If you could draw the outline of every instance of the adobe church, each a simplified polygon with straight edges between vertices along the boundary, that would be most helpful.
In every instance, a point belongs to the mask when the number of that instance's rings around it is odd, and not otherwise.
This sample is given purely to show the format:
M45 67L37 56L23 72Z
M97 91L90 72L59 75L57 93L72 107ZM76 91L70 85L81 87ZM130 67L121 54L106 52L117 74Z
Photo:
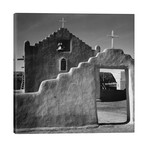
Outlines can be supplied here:
M100 52L100 48L98 45L95 50L71 33L63 26L58 30L45 39L34 45L30 45L29 41L25 41L25 54L24 58L25 62L25 92L37 92L35 93L15 93L14 101L15 107L14 112L15 116L14 127L16 133L20 131L33 130L31 129L37 130L43 128L47 129L48 128L56 129L73 128L77 127L79 128L98 127L100 118L97 112L97 108L96 99L100 98L100 84L101 82L99 78L100 74L100 68L114 68L125 69L127 84L126 82L127 112L127 119L126 123L134 123L134 110L133 106L134 100L134 60L131 56L124 53L122 49L116 49L112 47L111 49L106 49L102 52ZM112 32L111 38L114 37Z
M69 71L71 67L77 67L80 62L87 62L90 57L94 57L100 50L99 45L96 50L93 50L92 48L77 37L71 33L67 29L62 26L59 30L55 32L48 37L42 41L39 42L32 46L29 41L25 41L25 92L37 92L42 81L49 79L55 79L59 73L65 73Z

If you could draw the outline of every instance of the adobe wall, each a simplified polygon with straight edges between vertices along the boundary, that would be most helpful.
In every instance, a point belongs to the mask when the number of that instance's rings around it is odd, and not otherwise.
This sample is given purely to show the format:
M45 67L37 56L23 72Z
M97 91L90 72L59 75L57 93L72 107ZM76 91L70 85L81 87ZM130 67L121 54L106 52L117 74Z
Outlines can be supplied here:
M43 81L41 84L38 92L34 93L17 94L15 97L15 125L17 129L22 128L48 127L74 127L90 125L98 125L97 114L95 95L95 86L94 69L92 65L83 63L80 68L73 68L70 73L64 74L59 74L57 79Z
M69 71L71 67L77 67L80 62L88 61L88 59L96 54L94 49L93 51L90 46L87 45L68 31L68 30L64 28L60 28L60 30L59 30L42 41L33 46L32 47L28 41L25 44L25 92L36 92L38 89L42 81L48 79L55 79L59 73L62 73L62 71L59 71L59 60L63 57L67 59L67 72ZM63 39L70 40L71 52L58 52L57 49L57 40L59 39Z
M107 67L105 66L112 67L127 67L129 93L128 100L128 105L129 109L128 114L128 118L132 124L134 120L133 110L134 94L134 76L133 78L134 70L134 61L130 55L124 54L122 50L118 49L108 49L103 52L97 54L96 57L91 58L86 62L81 63L75 68L71 68L68 73L59 74L57 78L50 80L46 80L42 82L38 91L34 93L16 94L15 97L15 128L18 129L24 128L43 127L68 127L90 125L96 125L98 122L97 116L96 101L97 94L98 90L97 83L98 72L96 77L96 67Z

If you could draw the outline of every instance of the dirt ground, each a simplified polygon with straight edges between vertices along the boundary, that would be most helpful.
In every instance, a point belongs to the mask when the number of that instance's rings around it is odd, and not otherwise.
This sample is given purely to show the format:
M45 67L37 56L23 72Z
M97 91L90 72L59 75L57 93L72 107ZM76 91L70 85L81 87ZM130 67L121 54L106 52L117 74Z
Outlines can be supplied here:
M127 121L127 107L126 100L122 101L108 102L97 102L97 111L99 123L123 123Z

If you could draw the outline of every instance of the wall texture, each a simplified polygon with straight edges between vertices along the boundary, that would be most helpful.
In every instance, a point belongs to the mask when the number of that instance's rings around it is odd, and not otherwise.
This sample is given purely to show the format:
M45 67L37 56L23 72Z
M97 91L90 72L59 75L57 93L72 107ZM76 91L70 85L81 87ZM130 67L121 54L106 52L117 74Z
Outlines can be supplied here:
M83 62L88 61L89 58L96 55L96 51L86 44L81 40L68 31L66 28L61 28L56 32L55 32L48 37L42 41L38 43L33 46L30 45L29 41L25 42L25 92L36 92L38 89L42 81L48 79L55 79L59 73L63 73L64 72L59 70L60 65L59 64L60 59L63 57L66 59L67 63L67 72L73 67L77 67L80 62ZM58 49L58 44L57 44L59 40L66 40L70 41L70 52L60 52L56 49Z
M41 83L39 91L36 93L17 94L15 97L15 128L22 128L45 127L62 127L81 126L97 124L97 115L95 97L95 90L94 67L89 64L82 64L81 68L75 69L70 73L64 74L60 74L58 78L54 80L46 80Z
M15 98L15 128L22 128L45 127L70 127L74 126L95 125L98 123L96 105L96 101L97 93L98 89L96 81L98 76L98 71L96 75L96 67L126 67L128 72L128 80L129 86L128 84L129 89L126 91L129 91L128 101L129 103L129 117L133 122L133 117L134 83L134 76L133 78L134 70L134 61L130 55L124 54L122 50L118 49L108 49L103 52L97 54L96 57L90 58L87 62L83 62L78 65L78 67L73 68L72 67L68 73L63 73L58 75L57 79L47 80L43 81L40 86L38 92L32 93L16 94L14 100Z

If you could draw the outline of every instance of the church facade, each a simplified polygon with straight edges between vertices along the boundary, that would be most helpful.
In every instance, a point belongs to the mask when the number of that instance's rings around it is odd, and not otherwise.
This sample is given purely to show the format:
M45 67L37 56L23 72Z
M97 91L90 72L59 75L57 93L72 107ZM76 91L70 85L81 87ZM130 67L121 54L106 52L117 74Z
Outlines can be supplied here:
M59 73L65 73L69 71L71 67L77 67L80 62L83 62L88 61L89 58L94 56L100 51L94 50L88 45L77 37L68 31L68 29L64 28L59 28L59 30L55 32L48 37L42 41L39 42L32 46L29 41L25 41L25 92L34 92L38 91L41 82L47 79L55 79Z

